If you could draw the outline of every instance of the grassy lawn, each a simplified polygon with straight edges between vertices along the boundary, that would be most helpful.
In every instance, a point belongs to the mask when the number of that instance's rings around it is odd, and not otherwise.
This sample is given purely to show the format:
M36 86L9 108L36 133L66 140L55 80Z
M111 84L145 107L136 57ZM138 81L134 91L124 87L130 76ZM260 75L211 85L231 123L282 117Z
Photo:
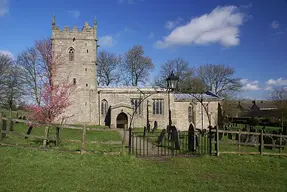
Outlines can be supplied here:
M182 158L179 157L164 161L157 161L137 159L129 156L106 156L87 154L82 156L68 153L52 152L41 151L23 148L9 147L0 147L0 191L11 191L15 192L20 191L85 191L184 191L280 191L287 191L287 162L286 158L253 156L247 156L227 155L219 157L205 156L200 157Z
M121 151L121 144L101 144L104 142L111 141L115 141L120 143L121 139L120 134L116 131L108 131L102 130L104 131L88 131L86 136L87 142L86 147L88 151L107 152L117 152ZM49 147L57 149L61 149L72 150L77 151L81 149L82 130L62 129L60 131L60 136L61 142L59 147L55 147L55 143L51 143ZM40 147L43 141L42 139L34 138L32 137L24 140L24 136L21 137L12 135L8 135L6 139L0 142L8 144L29 145L36 147ZM27 131L27 125L23 124L24 123L14 124L14 132L25 134ZM31 136L35 136L42 137L44 136L44 127L34 127L31 133ZM49 137L53 140L56 136L56 128L50 128L49 133L50 133ZM95 142L97 143L90 143Z

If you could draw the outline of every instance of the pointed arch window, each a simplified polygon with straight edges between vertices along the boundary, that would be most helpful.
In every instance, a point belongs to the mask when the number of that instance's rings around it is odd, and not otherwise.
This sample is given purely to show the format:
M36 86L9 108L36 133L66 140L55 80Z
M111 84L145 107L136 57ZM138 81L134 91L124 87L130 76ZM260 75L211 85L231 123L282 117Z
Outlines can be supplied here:
M70 47L69 50L69 61L74 61L75 57L75 54L74 56L75 52L74 48Z
M106 114L108 111L108 104L107 100L103 99L105 100L102 100L101 105L101 113L102 115L106 115Z

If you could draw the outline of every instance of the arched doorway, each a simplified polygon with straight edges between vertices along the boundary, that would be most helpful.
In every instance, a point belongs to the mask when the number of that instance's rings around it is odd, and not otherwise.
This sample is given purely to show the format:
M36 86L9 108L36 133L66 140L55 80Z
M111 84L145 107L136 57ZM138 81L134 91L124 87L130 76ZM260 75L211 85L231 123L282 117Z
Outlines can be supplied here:
M117 117L117 128L127 128L128 126L128 117L125 113L121 112Z

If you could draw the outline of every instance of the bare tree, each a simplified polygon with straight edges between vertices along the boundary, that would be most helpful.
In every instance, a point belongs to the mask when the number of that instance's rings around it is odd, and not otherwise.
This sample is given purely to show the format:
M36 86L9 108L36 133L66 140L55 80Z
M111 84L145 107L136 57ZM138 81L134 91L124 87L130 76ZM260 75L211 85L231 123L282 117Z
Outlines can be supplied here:
M283 124L287 117L287 89L285 88L277 88L272 91L271 92L268 97L269 97L270 100L272 100L277 109L277 116L281 119L282 127L282 129L284 125Z
M150 71L151 70L152 70L154 66L150 57L144 56L144 51L142 46L136 45L131 49L127 52L125 54L124 59L121 65L121 70L125 72L126 72L125 80L124 80L127 84L127 80L132 86L137 86L139 82L140 83L147 83Z
M8 109L10 113L10 119L12 116L12 110L16 108L16 106L20 101L24 93L23 83L22 74L22 68L16 67L18 66L12 65L8 70L7 75L4 81L3 97L0 103L1 105L1 107Z
M194 75L194 69L190 68L188 62L181 58L175 58L177 59L169 60L163 64L162 63L159 76L155 81L155 83L157 86L164 87L166 86L166 79L173 71L174 75L175 75L179 77L179 86L186 81L186 80L192 78L190 77Z
M218 95L222 97L226 97L226 96L234 93L239 91L242 86L240 82L240 78L237 78L233 77L235 70L232 68L228 66L221 64L215 64L217 65L209 64L205 64L207 65L200 66L198 70L198 76L201 81L205 84L207 90L211 91Z
M38 55L36 49L32 47L33 48L28 48L24 51L18 55L17 60L18 65L22 66L23 71L23 75L26 87L27 94L32 97L35 103L36 103L39 107L41 103L40 98L40 92L42 84L40 75L41 73L41 69L38 62Z
M0 100L4 99L3 98L5 81L7 77L9 68L13 65L13 60L10 56L6 54L0 53Z
M101 52L100 52L97 59L97 63L98 69L97 68L98 84L101 85L105 85L107 86L113 83L117 83L119 80L120 76L118 68L118 66L121 62L121 57L116 55L116 54L103 51Z

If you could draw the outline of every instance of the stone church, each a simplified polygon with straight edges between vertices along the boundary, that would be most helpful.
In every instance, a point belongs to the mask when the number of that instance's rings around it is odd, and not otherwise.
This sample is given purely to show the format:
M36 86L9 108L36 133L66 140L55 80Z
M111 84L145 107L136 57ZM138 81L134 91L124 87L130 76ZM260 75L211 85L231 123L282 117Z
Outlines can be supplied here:
M207 128L210 122L212 126L217 125L218 119L218 106L220 99L216 96L212 94L193 95L170 92L163 88L145 87L141 88L137 87L128 87L124 86L120 87L102 87L97 85L97 53L98 49L97 26L97 22L95 19L92 27L86 21L82 29L65 27L61 30L56 24L55 16L53 17L52 24L52 46L53 54L64 60L63 64L57 69L54 82L68 81L74 84L76 88L70 96L71 104L62 116L66 118L66 123L71 123L76 124L85 123L95 125L106 125L112 128L135 127L144 127L149 123L152 129L155 123L160 128L165 128L169 123L169 110L171 114L171 123L176 126L179 130L187 130L190 124L192 124L199 129ZM203 103L198 102L198 98L203 98ZM205 105L207 110L202 106Z

